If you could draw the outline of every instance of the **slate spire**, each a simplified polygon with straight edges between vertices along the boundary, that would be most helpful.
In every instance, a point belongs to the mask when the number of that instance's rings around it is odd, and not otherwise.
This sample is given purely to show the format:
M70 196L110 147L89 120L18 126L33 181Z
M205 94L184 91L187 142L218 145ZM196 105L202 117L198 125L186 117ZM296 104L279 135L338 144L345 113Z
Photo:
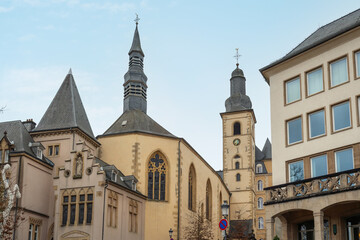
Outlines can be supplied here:
M123 111L125 112L129 110L140 110L145 113L147 109L147 78L143 70L143 66L144 54L141 47L140 39L138 29L138 21L137 19L132 45L129 52L129 68L128 72L124 76L124 96Z
M87 117L87 115L81 100L71 69L70 69L63 82L51 103L37 126L33 131L35 132L37 131L54 130L72 128L79 128L91 137L95 139L94 135Z

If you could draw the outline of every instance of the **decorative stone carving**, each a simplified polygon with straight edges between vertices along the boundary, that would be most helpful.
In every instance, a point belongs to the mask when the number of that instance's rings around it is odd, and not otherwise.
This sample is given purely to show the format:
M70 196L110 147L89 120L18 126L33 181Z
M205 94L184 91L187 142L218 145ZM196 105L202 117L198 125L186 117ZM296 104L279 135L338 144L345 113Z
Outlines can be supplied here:
M80 178L82 177L83 167L83 157L79 152L76 156L76 158L74 164L74 176L72 177L76 178Z

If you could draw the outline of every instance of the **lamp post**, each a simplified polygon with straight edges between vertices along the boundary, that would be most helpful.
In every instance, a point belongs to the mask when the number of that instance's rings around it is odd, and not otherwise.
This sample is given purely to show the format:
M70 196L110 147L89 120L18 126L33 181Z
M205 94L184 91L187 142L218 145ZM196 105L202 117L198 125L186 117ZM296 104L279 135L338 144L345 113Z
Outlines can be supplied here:
M221 206L222 214L225 220L226 218L227 220L227 216L229 215L229 205L227 201L225 200L223 204ZM225 234L223 234L224 236L224 240L226 240L227 237L226 228L223 233Z
M173 231L172 228L170 228L169 233L170 240L172 240Z

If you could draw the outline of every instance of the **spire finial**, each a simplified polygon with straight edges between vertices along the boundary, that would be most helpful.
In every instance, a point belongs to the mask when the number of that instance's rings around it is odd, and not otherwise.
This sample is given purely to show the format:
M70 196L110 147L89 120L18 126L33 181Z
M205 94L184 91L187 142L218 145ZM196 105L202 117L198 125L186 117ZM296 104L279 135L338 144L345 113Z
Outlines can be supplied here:
M236 58L237 61L236 66L238 67L239 66L239 62L238 61L241 56L238 52L239 48L235 48L236 52L235 56L233 57Z
M139 18L137 13L135 13L136 15L136 17L134 21L136 22L136 25L138 25L138 23L140 19L141 18Z
M69 74L72 75L72 69L70 67L68 74L69 76Z

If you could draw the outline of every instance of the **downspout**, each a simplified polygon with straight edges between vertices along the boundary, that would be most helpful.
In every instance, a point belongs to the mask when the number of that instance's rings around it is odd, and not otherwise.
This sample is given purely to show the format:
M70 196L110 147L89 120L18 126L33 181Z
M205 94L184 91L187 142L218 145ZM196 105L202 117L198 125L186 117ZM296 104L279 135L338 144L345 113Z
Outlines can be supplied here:
M17 216L19 200L20 199L16 198L16 203L15 212L14 223L13 240L15 240L16 230ZM20 178L22 162L22 156L20 156L18 168L18 176L17 183L20 189ZM10 153L9 156L9 162L11 162L10 159Z
M106 194L106 190L108 186L108 182L106 179L104 189L104 194L103 209L103 213L102 228L102 240L104 240L104 226L105 218L104 220L105 216L105 208Z
M179 139L178 146L178 206L177 223L178 221L177 228L177 240L181 239L180 238L180 195L181 191L180 190L180 173L181 175L180 160L181 156L180 147L181 139Z

